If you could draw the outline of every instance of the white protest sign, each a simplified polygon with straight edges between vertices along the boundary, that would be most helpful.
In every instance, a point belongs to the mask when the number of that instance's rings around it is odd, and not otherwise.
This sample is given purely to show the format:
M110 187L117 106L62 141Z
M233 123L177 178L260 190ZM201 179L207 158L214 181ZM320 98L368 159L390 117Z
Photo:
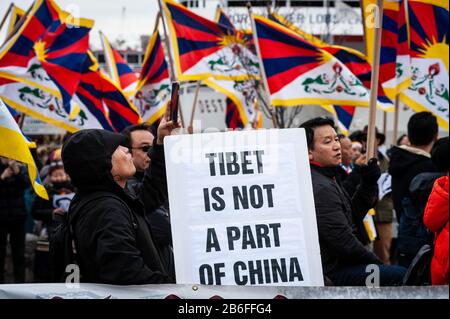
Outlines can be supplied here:
M305 134L303 129L286 129L282 130L263 130L171 136L165 139L165 153L177 284L305 286L323 286L323 280L319 244Z
M54 208L60 208L67 212L69 208L71 200L72 200L75 194L76 193L68 193L70 194L54 195L53 198L53 204Z
M388 194L392 192L392 176L387 172L386 172L382 174L381 175L377 183L378 184L379 194L379 200L381 200Z

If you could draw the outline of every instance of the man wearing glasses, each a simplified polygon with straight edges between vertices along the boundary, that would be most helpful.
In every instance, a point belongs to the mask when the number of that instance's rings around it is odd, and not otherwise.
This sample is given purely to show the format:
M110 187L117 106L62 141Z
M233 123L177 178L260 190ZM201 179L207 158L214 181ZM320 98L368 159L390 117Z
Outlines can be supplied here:
M166 263L167 270L175 277L172 248L172 240L168 204L167 184L156 187L152 187L151 183L154 179L148 178L152 175L157 175L164 174L164 179L158 179L165 181L165 170L164 149L162 143L158 143L157 138L153 135L150 125L144 123L142 124L134 125L127 128L122 132L128 139L133 162L136 168L136 173L133 177L129 179L126 186L128 191L141 199L144 204L147 213L146 218L151 229L151 231L160 252L162 258ZM163 189L164 192L155 193L155 189ZM163 132L158 132L157 135L163 135Z

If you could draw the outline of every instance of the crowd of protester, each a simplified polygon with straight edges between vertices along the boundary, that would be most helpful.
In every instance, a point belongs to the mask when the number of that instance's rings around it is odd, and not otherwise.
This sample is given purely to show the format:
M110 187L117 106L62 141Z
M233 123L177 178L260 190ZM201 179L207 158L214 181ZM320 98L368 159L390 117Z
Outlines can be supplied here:
M5 261L9 241L14 283L61 281L61 274L56 269L50 253L55 231L64 221L70 224L76 251L76 262L80 266L82 281L123 285L157 283L175 283L175 273L164 157L163 140L179 125L164 118L156 129L145 124L130 127L120 134L97 130L85 130L66 137L63 141L63 146L45 154L45 162L40 163L40 175L49 196L49 201L36 197L27 205L26 191L30 188L25 167L14 161L0 158L0 284L5 282ZM448 284L449 256L448 228L449 212L448 206L449 136L438 139L438 126L436 118L429 112L413 114L408 123L407 134L400 136L396 145L387 149L385 136L377 130L375 158L367 159L367 127L348 136L337 134L333 120L326 118L315 118L300 125L306 131L323 271L326 285L351 286L366 285L366 265L375 264L380 268L380 285L393 286L405 284L411 268L417 262L422 247L428 244L432 251L428 278L421 278L420 284ZM26 278L25 255L27 214L34 222L33 229L28 231L34 236L32 277ZM364 221L368 214L374 218L376 238L371 237Z

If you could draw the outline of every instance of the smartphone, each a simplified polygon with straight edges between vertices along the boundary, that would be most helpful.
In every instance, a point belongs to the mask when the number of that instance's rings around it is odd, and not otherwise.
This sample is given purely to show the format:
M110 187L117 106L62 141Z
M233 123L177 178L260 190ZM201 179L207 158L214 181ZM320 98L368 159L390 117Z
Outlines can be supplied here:
M174 122L172 123L176 123L178 122L178 118L179 92L179 86L180 86L179 82L175 81L173 82L172 83L171 93L170 110L170 120Z

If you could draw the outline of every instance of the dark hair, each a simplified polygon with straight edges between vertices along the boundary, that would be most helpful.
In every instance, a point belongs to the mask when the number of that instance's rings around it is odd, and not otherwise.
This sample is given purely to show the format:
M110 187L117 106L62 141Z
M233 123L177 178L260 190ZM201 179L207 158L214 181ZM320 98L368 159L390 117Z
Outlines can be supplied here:
M449 170L449 136L441 138L440 139L436 141L431 152L431 158L433 162L439 171L444 172L450 171Z
M333 120L333 119L326 117L317 117L303 123L300 127L305 129L307 142L309 151L310 150L314 150L314 129L318 127L326 126L328 125L334 128L335 124Z
M406 137L408 136L405 134L404 134L402 135L397 139L396 144L398 146L400 146L401 141Z
M346 135L340 133L340 134L337 135L338 139L341 141L343 139L347 138L347 136L344 136Z
M362 143L363 135L364 135L363 131L359 130L352 132L349 136L350 140L353 142L357 141L358 142Z
M153 134L152 130L150 125L146 123L142 123L140 124L132 125L127 127L121 132L127 139L131 146L131 133L135 131L140 131L145 130L143 131L148 131Z
M411 145L420 146L424 146L430 144L436 137L438 133L438 126L436 117L430 112L421 112L419 113L413 114L409 120L407 128L408 133L408 137L410 141Z

